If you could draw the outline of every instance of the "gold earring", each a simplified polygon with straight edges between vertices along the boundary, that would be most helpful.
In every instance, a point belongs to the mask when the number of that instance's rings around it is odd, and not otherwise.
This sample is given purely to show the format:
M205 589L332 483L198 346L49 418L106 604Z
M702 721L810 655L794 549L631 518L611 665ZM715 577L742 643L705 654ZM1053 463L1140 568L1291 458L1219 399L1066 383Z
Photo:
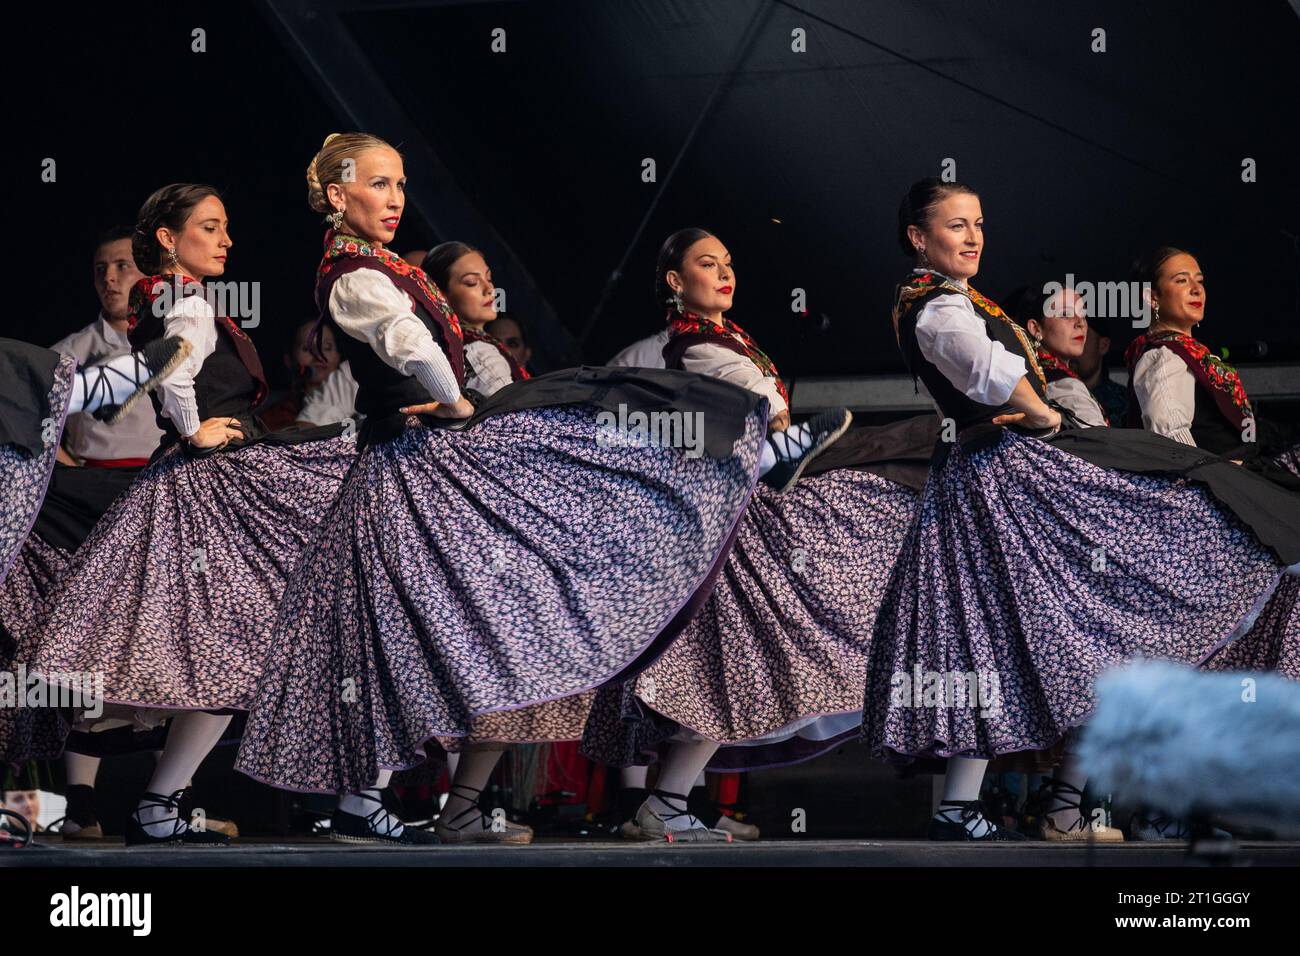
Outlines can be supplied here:
M174 266L178 265L178 259L176 251L174 247L167 249L168 253L170 265Z
M333 228L337 230L341 227L344 215L343 210L336 210L327 216L327 218Z

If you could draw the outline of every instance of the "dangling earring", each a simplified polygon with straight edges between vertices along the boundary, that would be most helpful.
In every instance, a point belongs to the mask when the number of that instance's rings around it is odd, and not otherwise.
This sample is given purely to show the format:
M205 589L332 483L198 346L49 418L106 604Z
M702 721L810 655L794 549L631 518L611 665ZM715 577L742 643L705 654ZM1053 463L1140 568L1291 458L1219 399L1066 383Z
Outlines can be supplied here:
M337 230L341 227L343 220L344 214L343 210L336 210L327 216L327 218L333 228Z
M681 296L680 290L674 290L673 295L673 302L675 310L679 313L684 313L684 303Z
M1151 305L1153 314L1152 321L1152 325L1158 325L1159 321L1159 310L1158 303L1152 301Z
M174 247L167 249L169 260L169 264L173 267L178 266L178 259L176 251Z
M921 247L918 251L920 260L920 265L924 268L929 268L930 264L925 248Z

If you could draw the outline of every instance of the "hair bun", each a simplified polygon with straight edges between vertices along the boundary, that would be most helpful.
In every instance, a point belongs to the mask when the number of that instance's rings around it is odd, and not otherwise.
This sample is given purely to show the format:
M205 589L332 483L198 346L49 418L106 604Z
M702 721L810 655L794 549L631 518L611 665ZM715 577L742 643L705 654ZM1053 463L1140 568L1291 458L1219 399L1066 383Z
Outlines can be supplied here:
M350 133L336 133L328 134L306 170L308 193L307 199L310 209L323 214L334 213L326 192L328 185L351 180L342 179L343 169L347 161L352 160L367 149L378 148L393 149L383 140L370 134L354 132Z

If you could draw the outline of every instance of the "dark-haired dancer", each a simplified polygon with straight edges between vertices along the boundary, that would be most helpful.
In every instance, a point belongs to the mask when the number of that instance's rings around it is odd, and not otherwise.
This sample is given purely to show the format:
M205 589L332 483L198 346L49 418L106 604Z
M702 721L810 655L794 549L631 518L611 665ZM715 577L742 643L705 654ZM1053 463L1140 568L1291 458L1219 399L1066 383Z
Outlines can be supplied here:
M754 483L766 406L744 390L683 373L585 369L557 372L505 388L475 409L465 396L464 340L458 317L425 273L388 251L406 202L401 155L375 136L354 133L330 136L308 168L309 204L330 218L316 292L322 313L343 332L340 340L358 383L364 450L282 602L273 647L237 760L237 769L280 787L346 793L333 820L337 838L367 842L402 840L413 831L390 814L383 795L391 770L418 764L431 737L471 736L481 718L583 693L647 662L703 600ZM633 439L632 417L650 413L703 426L687 449ZM491 827L482 815L466 826ZM621 415L628 429L609 425Z
M487 331L489 324L497 321L496 301L491 272L480 250L458 240L440 244L429 251L422 261L422 269L443 293L460 321L463 339L466 368L466 390L488 397L511 382L527 380L531 376L504 344Z
M671 737L658 783L624 832L679 841L727 840L735 828L727 818L702 819L691 805L690 788L721 746L727 746L728 769L746 769L813 756L840 738L809 739L801 734L813 722L839 723L844 734L857 730L871 629L894 557L904 538L916 497L913 489L858 466L869 463L843 457L838 443L826 455L839 455L841 467L802 479L784 494L761 487L745 512L735 546L710 600L665 655L630 683L601 691L584 739L584 752L602 762L619 766L640 762L651 748ZM663 350L665 364L732 381L768 397L773 428L802 428L813 435L845 433L850 415L844 410L815 417L807 426L791 426L786 388L774 364L747 333L724 315L733 307L737 275L728 250L718 237L699 228L671 234L661 248L655 275L657 298L668 307L669 338ZM935 434L932 415L913 457L926 458ZM878 440L891 429L875 429L878 461L890 459Z
M148 342L164 334L183 337L193 348L154 397L165 439L153 462L95 526L51 601L50 617L33 653L32 668L43 674L98 673L104 677L103 697L116 713L141 722L172 716L167 742L143 798L127 824L127 843L223 844L226 836L191 827L177 809L187 784L232 717L250 704L283 585L314 525L332 499L355 456L355 444L332 428L268 434L251 412L265 394L265 379L253 345L240 327L209 304L201 280L222 274L231 244L224 204L212 187L180 183L157 190L140 209L132 251L145 278L133 289L131 341Z
M1256 416L1237 372L1194 337L1195 328L1204 320L1207 295L1204 275L1196 258L1185 251L1165 245L1147 254L1134 266L1135 278L1147 287L1152 318L1149 330L1135 338L1124 354L1131 373L1128 426L1144 427L1173 439L1234 459L1289 488L1300 490L1300 446L1293 431Z
M966 186L933 179L915 183L899 209L899 241L917 267L897 291L892 318L903 355L955 428L955 441L942 442L873 632L862 732L879 755L949 757L945 793L929 834L935 839L1005 840L1019 837L991 825L978 810L979 785L989 756L1050 747L1091 714L1093 681L1104 668L1143 654L1197 665L1238 634L1273 590L1284 566L1300 560L1300 500L1237 467L1148 433L1099 427L1059 432L1063 416L1044 402L1046 378L1026 331L968 284L979 268L983 247L983 215L978 196ZM1179 475L1205 486L1189 488Z
M1038 357L1047 380L1046 398L1058 404L1083 426L1102 426L1109 424L1100 404L1074 369L1084 352L1091 319L1080 296L1067 287L1052 296L1029 296L1019 316L1038 348ZM1277 671L1293 679L1300 679L1300 614L1296 610L1296 597L1300 590L1300 576L1286 575L1248 632L1213 655L1203 666L1208 670ZM1069 805L1062 797L1080 798L1083 776L1071 758L1046 784L1046 791L1063 808L1044 821L1044 835L1052 839L1085 839L1087 834L1078 822L1078 804ZM1177 839L1186 836L1186 827L1179 821L1139 811L1131 822L1131 832L1137 839ZM1093 839L1109 839L1109 827L1090 830Z

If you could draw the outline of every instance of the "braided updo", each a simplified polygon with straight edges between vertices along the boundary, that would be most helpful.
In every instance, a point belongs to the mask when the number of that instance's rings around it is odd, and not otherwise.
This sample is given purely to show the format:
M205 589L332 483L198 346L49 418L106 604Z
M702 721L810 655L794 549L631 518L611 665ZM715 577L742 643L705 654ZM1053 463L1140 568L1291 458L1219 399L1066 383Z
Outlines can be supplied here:
M385 140L371 134L356 132L343 133L332 133L326 137L320 149L307 167L306 174L308 191L307 202L311 210L328 215L334 211L326 192L328 186L333 183L343 183L346 160L355 160L364 152L370 149L393 149Z
M179 233L195 207L208 196L222 197L213 186L202 184L180 183L166 185L151 194L140 209L131 237L132 256L138 269L147 276L159 273L164 263L165 251L157 237L157 229L164 227Z

